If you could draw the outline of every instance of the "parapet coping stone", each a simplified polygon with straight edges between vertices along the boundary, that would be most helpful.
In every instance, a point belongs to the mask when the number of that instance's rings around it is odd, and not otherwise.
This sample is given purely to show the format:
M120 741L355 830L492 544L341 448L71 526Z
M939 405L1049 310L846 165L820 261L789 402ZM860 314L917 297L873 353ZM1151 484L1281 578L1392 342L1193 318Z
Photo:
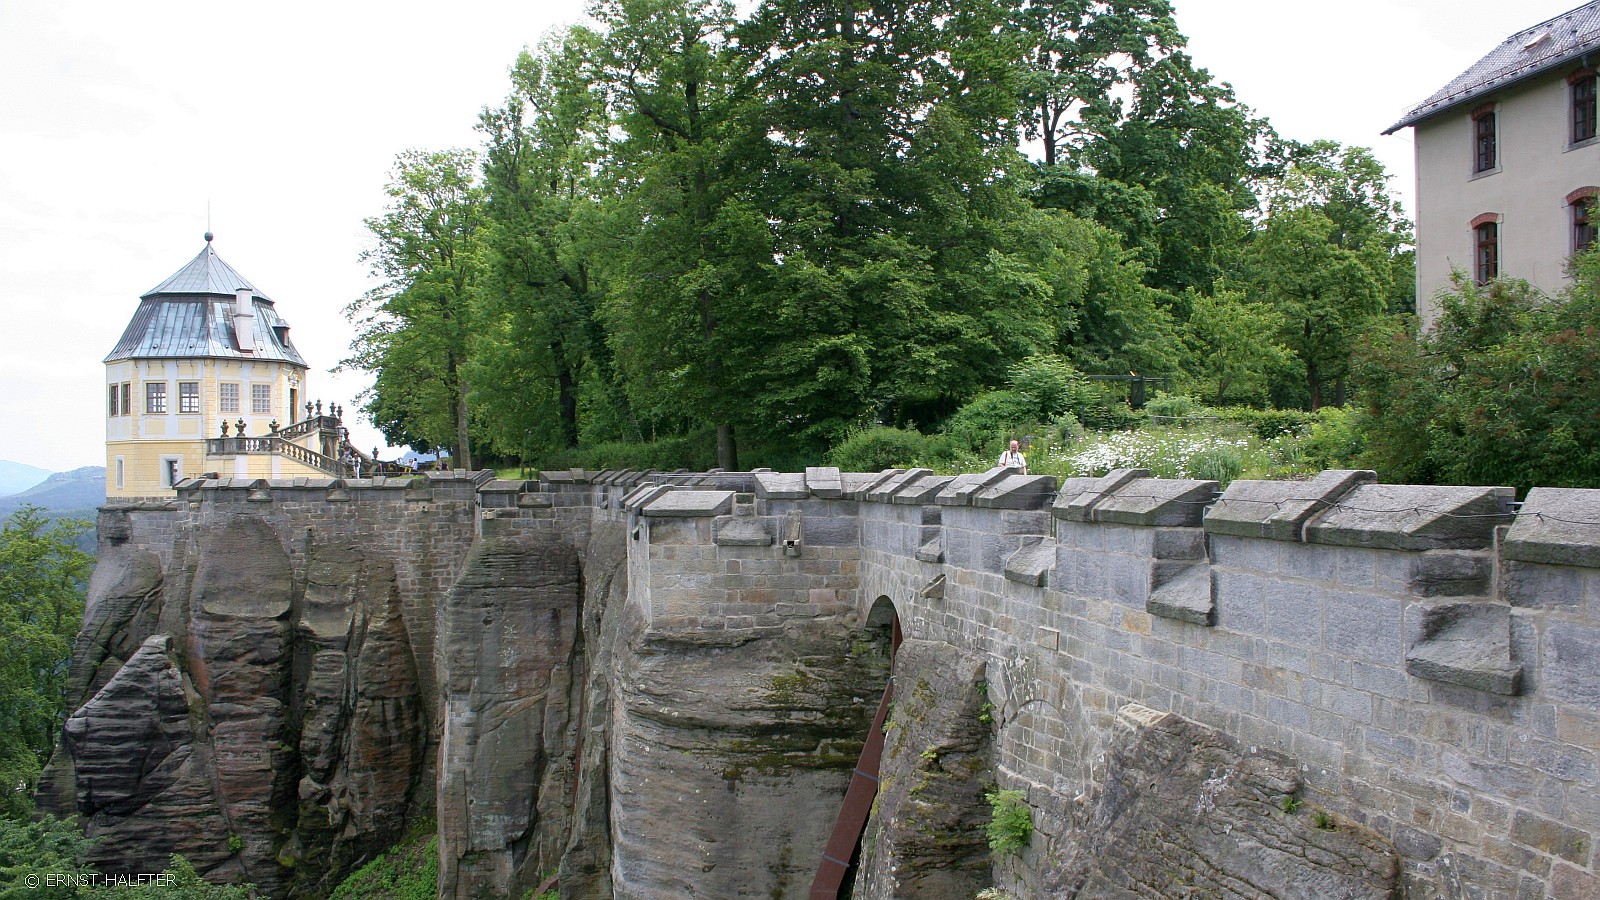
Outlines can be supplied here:
M850 499L861 500L867 500L870 493L877 490L897 477L903 474L904 470L893 468L889 468L876 473L847 473L844 477L846 481L845 496ZM866 480L858 482L853 488L849 483L851 476L862 477Z
M840 497L846 499L860 499L861 493L880 478L883 473L841 473L841 492Z
M1092 521L1141 526L1197 527L1202 524L1205 509L1215 501L1221 483L1213 480L1185 479L1160 479L1151 477L1127 480L1099 502L1091 511Z
M529 490L529 482L525 480L516 480L496 479L481 485L478 489L480 493L521 493Z
M1105 476L1068 478L1061 486L1051 508L1053 517L1069 521L1082 522L1092 522L1094 508L1119 487L1136 479L1152 477L1149 469L1134 468L1110 470Z
M640 510L641 514L651 517L712 517L730 514L732 509L736 492L729 490L680 490L667 490L642 506Z
M1407 551L1442 549L1483 549L1492 545L1495 527L1511 521L1510 505L1516 492L1511 487L1479 487L1369 484L1357 486L1308 522L1304 529L1306 543Z
M927 475L901 487L889 499L891 503L906 505L926 505L932 503L937 494L943 490L955 476Z
M1521 562L1600 568L1600 490L1569 488L1532 488L1527 495L1501 544L1502 559Z
M901 471L868 490L864 499L875 502L890 502L895 494L920 480L933 474L932 470L924 468L915 468Z
M957 476L936 495L935 501L938 505L949 506L963 506L970 505L974 496L983 490L992 486L1014 474L1010 468L997 466L980 473L965 473Z
M1357 487L1377 482L1376 472L1368 470L1325 470L1307 482L1250 480L1234 480L1217 502L1206 510L1204 526L1207 533L1297 542L1304 541L1304 527L1316 514L1332 505Z
M820 498L829 499L836 499L843 496L843 485L840 469L833 467L807 467L804 472L804 482L808 490Z
M670 485L651 483L645 483L633 489L622 498L622 506L626 509L634 511L672 489Z
M1057 481L1056 476L1012 474L984 488L972 496L971 504L975 507L1020 510L1035 510L1047 508L1056 496Z
M753 472L756 485L756 497L765 500L797 500L809 498L807 475L801 473Z

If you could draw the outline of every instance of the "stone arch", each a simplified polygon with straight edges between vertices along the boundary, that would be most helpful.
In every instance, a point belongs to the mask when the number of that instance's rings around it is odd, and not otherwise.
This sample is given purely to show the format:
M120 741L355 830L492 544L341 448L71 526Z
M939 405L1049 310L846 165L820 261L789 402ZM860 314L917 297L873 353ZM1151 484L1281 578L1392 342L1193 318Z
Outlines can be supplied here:
M881 648L885 655L891 658L901 642L902 634L899 612L892 599L885 595L880 595L873 603L868 612L865 623L868 639L873 645Z

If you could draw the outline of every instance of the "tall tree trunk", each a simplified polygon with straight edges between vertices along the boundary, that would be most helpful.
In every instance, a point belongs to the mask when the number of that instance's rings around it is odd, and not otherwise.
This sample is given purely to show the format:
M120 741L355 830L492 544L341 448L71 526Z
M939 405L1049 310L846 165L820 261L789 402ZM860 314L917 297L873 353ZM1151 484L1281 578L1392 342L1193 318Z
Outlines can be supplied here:
M550 350L553 358L556 362L559 412L563 445L570 448L577 446L577 401L574 375L571 366L565 362L563 348L557 343L551 343Z
M720 424L716 426L717 446L717 465L725 470L738 471L736 444L732 426L727 424Z
M465 379L458 377L455 410L457 441L457 455L452 464L452 468L461 468L469 471L473 470L468 430L468 407L467 400L469 387Z

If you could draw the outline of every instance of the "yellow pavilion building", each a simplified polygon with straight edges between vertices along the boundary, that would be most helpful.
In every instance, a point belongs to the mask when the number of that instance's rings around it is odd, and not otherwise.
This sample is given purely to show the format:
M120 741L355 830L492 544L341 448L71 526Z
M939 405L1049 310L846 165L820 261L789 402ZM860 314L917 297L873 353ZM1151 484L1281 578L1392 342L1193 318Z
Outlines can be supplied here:
M139 308L106 359L107 498L170 497L183 479L206 475L252 479L343 476L345 444L339 418L306 401L308 366L289 338L289 327L270 300L217 255L209 232L201 254L140 298Z

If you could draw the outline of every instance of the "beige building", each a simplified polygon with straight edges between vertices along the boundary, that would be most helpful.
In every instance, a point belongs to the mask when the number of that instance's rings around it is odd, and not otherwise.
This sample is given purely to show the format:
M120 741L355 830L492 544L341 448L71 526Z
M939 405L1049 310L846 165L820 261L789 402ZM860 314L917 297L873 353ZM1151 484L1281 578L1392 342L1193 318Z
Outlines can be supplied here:
M208 232L204 250L184 267L141 297L139 307L115 347L106 358L107 498L173 496L176 483L205 474L250 478L340 475L341 430L337 418L306 404L308 367L289 339L289 325L278 315L274 303L216 255Z
M1453 271L1482 283L1502 275L1526 279L1548 293L1557 293L1568 284L1567 263L1572 254L1596 240L1596 197L1600 192L1600 144L1596 130L1596 70L1600 68L1600 0L1516 33L1386 131L1414 128L1417 187L1417 306L1425 325L1437 319L1436 293L1450 286Z

